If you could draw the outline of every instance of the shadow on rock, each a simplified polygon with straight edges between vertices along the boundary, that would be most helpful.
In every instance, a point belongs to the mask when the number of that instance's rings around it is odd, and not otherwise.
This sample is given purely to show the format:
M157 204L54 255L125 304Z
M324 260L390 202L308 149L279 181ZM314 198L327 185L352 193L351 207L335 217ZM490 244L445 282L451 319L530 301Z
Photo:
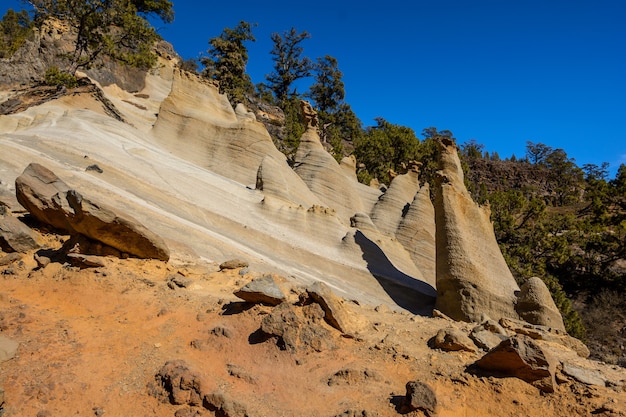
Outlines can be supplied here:
M397 305L417 315L430 316L435 305L436 298L437 294L436 289L427 283L416 279L404 273L396 268L377 244L366 237L360 230L355 233L355 241L361 247L363 259L367 262L368 269L388 295L392 298Z

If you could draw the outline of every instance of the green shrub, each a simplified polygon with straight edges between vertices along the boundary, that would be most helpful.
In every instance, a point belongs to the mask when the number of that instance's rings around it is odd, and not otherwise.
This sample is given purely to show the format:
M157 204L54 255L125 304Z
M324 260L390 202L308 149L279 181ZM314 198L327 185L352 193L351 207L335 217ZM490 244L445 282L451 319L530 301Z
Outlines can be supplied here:
M47 69L44 76L44 80L46 85L53 86L64 86L68 88L73 88L78 85L78 81L76 77L66 72L62 72L58 67L52 66Z

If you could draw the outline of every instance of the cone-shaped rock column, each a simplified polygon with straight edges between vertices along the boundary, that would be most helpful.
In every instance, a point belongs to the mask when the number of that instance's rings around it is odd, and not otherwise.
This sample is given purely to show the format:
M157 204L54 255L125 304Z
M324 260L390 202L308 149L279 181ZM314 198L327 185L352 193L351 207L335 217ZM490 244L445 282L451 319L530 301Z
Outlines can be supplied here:
M516 294L519 289L503 257L496 240L488 206L480 206L473 201L464 184L464 177L456 146L452 141L444 139L440 141L440 169L436 183L435 204L436 226L436 268L438 297L436 304L436 308L456 320L471 321L478 321L483 313L496 320L502 317L519 317L515 310Z

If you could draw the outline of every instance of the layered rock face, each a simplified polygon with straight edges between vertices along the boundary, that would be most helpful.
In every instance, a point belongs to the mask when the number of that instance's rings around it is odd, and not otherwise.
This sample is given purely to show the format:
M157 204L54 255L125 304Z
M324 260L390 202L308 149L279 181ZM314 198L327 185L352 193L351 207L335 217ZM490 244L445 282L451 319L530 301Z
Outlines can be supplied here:
M161 104L157 120L152 131L155 141L160 145L174 154L197 165L246 185L255 185L257 170L264 158L270 156L278 161L286 159L275 147L268 132L261 123L256 121L253 114L240 107L238 112L234 111L226 96L220 94L216 86L191 74L175 70L170 94Z
M437 290L438 294L436 306L443 313L457 320L478 322L482 313L494 318L507 317L515 318L519 316L515 310L517 285L506 263L498 246L490 219L490 211L488 207L481 207L473 201L463 182L463 174L455 143L445 139L440 142L440 169L437 180L435 193Z

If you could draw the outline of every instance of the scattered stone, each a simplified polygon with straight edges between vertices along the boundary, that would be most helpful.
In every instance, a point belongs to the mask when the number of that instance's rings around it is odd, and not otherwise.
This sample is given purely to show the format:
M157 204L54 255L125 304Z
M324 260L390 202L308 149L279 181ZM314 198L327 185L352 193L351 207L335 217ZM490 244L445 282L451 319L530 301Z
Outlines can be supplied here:
M492 349L499 345L502 341L508 338L508 335L502 326L489 318L479 325L473 328L469 335L470 338L479 348L487 351Z
M0 248L6 252L17 252L24 253L39 247L36 241L36 236L34 232L17 218L12 216L0 216Z
M271 275L266 275L252 281L240 289L234 292L234 295L248 302L257 304L258 303L275 306L286 300L284 293L280 289Z
M537 340L542 340L559 344L568 348L576 352L581 358L589 358L590 352L586 345L581 341L568 335L567 333L551 328L544 326L531 324L523 321L503 318L499 322L501 326L517 334L525 335Z
M426 384L419 381L409 381L406 385L406 396L402 405L400 406L404 409L402 413L406 413L419 410L423 412L428 416L434 416L436 411L437 403L437 398L435 392Z
M552 358L548 357L546 353L532 338L522 335L511 336L476 362L476 365L483 370L492 371L505 376L513 376L531 384L544 392L553 393L556 385L555 376L555 372L556 366Z
M356 410L347 410L342 413L335 416L333 417L379 417L379 413L365 410L358 411Z
M94 171L101 174L103 171L97 164L93 164L86 167L86 171Z
M104 415L105 413L104 409L103 409L99 407L95 407L94 409L93 407L94 414L95 416L100 417Z
M19 253L15 252L7 254L1 257L0 258L0 266L5 266L13 263L22 259L22 255Z
M448 328L440 329L434 339L434 347L447 351L461 351L476 352L476 346L469 337L469 336L457 328L449 327Z
M251 375L241 367L235 364L226 364L227 368L228 374L234 377L242 380L248 383L252 384L256 384L257 380L254 376Z
M353 385L363 383L369 380L378 381L382 379L379 374L375 371L367 369L359 370L351 368L346 368L338 371L330 377L329 377L327 381L327 385L331 386L340 385Z
M72 265L81 268L79 269L91 268L95 268L104 267L105 265L104 261L99 256L91 255L87 255L76 253L70 253L66 255L68 259Z
M594 370L588 369L571 364L567 363L563 363L562 372L578 381L587 385L606 386L607 381L603 376L598 370Z
M19 343L15 341L4 336L0 335L0 363L7 361L15 357L17 350L19 346Z
M210 334L216 336L224 337L228 338L232 338L234 337L234 333L232 329L228 327L222 326L217 326L210 330Z
M521 287L516 306L516 309L522 319L532 324L550 327L565 332L565 328L562 317L545 283L538 277L532 277L525 282Z
M293 353L297 352L298 350L310 348L318 352L334 348L335 344L331 333L323 324L306 318L298 314L295 309L289 303L283 302L262 319L260 330L267 335L279 337L277 343L282 349L288 350Z
M333 327L341 331L344 335L354 337L355 335L362 326L354 315L349 312L342 299L336 296L324 282L317 281L306 290L311 299L321 306L325 313L325 320Z
M224 262L219 265L220 272L222 270L230 270L249 267L249 266L248 262L241 260L237 259L233 259Z
M240 403L230 399L226 394L219 392L205 394L203 403L204 407L210 411L214 412L216 416L229 417L248 417L245 407Z
M202 383L200 375L190 370L187 364L182 360L172 360L167 362L155 376L155 380L158 386L161 390L155 390L155 396L166 396L170 403L176 405L203 406L203 400Z
M44 268L48 265L50 264L51 260L50 258L42 255L36 254L34 256L34 260L35 260L39 268L43 269Z
M504 340L508 338L505 336L493 333L491 331L487 330L480 326L473 329L469 335L470 339L474 342L476 346L483 350L488 351L494 348L500 344Z
M189 407L185 407L178 410L174 413L174 417L197 417L202 415L199 409Z
M157 259L165 261L169 260L169 250L161 238L147 229L136 220L125 214L121 214L103 204L90 201L75 190L71 189L51 171L39 164L31 163L16 180L16 196L19 202L38 220L57 228L68 231L73 234L80 234L103 243L125 253L141 258Z
M170 275L167 279L167 286L172 289L181 288L186 288L190 286L193 282L191 279L187 278L178 272L177 274Z

